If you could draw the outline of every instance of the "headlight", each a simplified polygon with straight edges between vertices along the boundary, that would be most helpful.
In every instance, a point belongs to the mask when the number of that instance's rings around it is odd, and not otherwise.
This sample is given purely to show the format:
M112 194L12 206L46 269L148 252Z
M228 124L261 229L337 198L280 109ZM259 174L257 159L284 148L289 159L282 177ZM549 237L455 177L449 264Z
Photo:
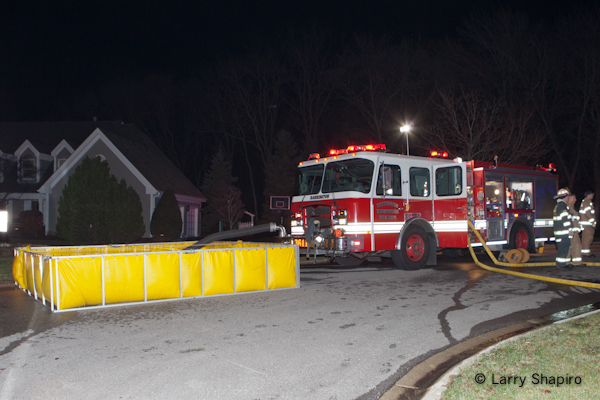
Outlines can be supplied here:
M291 216L291 221L290 226L292 227L301 226L302 224L302 213L300 212L293 212Z

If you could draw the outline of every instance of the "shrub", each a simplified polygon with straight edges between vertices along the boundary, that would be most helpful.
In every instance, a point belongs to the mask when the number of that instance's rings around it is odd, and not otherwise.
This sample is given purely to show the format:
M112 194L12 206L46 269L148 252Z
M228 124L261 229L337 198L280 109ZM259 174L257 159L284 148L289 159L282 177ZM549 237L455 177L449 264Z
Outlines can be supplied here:
M162 237L167 240L174 240L180 237L181 235L183 223L178 203L173 188L167 188L164 192L157 205L152 216L150 227L152 236L159 238Z
M36 238L40 237L44 235L43 215L40 211L34 210L30 210L28 211L24 211L19 214L19 218L21 227L21 233L24 238Z

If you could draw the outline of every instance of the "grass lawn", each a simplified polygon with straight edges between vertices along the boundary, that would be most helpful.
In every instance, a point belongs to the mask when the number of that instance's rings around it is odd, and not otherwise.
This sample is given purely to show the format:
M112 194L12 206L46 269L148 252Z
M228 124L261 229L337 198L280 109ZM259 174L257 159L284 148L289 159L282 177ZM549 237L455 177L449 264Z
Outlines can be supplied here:
M482 354L471 364L462 368L459 375L455 377L441 398L450 399L597 399L600 392L600 312L591 315L541 329L512 341L507 342L486 353Z
M0 256L0 283L14 283L12 272L12 268L13 258L12 256Z

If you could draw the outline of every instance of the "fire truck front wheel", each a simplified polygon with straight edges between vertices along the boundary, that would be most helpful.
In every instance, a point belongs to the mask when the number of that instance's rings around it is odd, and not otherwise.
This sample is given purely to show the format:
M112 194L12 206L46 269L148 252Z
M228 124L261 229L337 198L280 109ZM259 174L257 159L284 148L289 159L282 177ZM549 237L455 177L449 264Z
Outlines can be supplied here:
M401 250L392 250L391 253L392 260L397 268L405 270L417 270L423 268L426 264L429 253L429 242L427 234L421 227L415 226L410 226L403 234L401 242Z

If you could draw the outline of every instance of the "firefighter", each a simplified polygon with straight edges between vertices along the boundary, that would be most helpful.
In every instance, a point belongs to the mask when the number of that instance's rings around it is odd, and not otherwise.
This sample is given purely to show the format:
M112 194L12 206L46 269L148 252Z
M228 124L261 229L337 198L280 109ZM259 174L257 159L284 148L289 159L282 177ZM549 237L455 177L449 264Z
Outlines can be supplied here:
M582 255L589 257L597 257L591 253L590 248L593 239L596 226L594 207L592 201L594 197L594 192L590 191L586 191L580 206L579 213L581 219L580 224L583 229L582 236Z
M582 266L582 251L581 240L580 235L581 229L579 221L580 217L579 214L575 208L576 199L576 195L572 194L567 197L567 203L572 220L573 226L572 232L573 234L570 245L569 252L567 258L571 260L573 266Z
M566 202L566 198L571 195L568 188L561 188L553 198L558 202L554 209L553 216L555 242L557 247L556 262L556 266L562 270L572 270L571 266L567 264L569 260L568 256L572 233L572 218L569 212L569 208Z

